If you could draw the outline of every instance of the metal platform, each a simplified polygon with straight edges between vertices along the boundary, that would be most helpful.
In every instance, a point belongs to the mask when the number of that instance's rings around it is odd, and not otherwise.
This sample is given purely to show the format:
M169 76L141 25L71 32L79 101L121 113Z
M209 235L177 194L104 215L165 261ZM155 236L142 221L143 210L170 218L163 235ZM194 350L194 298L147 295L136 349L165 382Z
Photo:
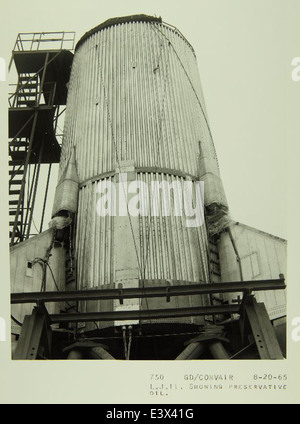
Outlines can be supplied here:
M10 209L9 213L11 218L10 227L11 246L30 237L40 173L42 165L49 165L48 176L45 191L43 214L40 227L42 231L52 165L59 162L61 149L57 137L58 121L63 112L59 109L67 103L68 86L73 58L73 52L75 41L75 32L54 32L52 33L23 33L18 35L14 48L10 65L10 68L14 61L18 75L18 83L10 87L12 91L9 97L9 153L11 158L10 163L9 179ZM32 166L33 172L29 173Z
M51 83L55 81L57 85L56 92L53 102L56 105L66 105L68 89L67 88L67 84L69 80L73 58L73 54L69 51L61 50L63 51L17 51L13 52L13 58L18 74L36 74L41 77L42 75L47 54L49 55L47 68L45 76L45 84Z
M29 162L31 164L38 164L41 145L43 145L43 151L41 159L41 163L44 164L59 163L60 157L60 146L55 135L55 131L53 125L56 110L55 106L41 106L37 108L11 108L9 111L9 139L21 138L30 139L33 129L34 115L36 111L38 115L33 137L32 146ZM9 144L15 148L10 150L10 155L13 161L25 161L27 153L27 149L19 149L22 147L21 142L12 142Z

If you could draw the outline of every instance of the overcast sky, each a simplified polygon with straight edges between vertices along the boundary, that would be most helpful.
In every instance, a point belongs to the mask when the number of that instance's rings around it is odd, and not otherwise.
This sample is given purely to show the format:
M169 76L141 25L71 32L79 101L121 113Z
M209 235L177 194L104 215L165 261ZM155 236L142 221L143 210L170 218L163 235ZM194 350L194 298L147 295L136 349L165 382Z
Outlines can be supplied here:
M219 159L221 174L233 219L281 237L288 238L287 227L287 147L294 132L289 126L294 123L294 110L289 111L289 101L293 100L296 92L300 97L300 83L291 82L291 62L293 57L300 56L299 31L297 29L300 9L298 1L268 0L138 0L117 0L53 1L30 0L19 10L20 0L1 1L7 11L2 17L1 55L8 61L18 32L76 31L77 42L85 32L111 17L141 13L162 16L163 20L179 28L195 49L211 128ZM6 144L2 142L3 154L7 155Z

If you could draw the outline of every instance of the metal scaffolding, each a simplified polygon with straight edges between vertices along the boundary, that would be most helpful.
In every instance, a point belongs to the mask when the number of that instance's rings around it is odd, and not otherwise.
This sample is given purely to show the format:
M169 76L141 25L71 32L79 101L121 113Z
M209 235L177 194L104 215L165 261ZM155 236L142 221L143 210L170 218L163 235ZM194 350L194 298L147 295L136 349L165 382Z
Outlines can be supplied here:
M12 92L9 96L9 153L10 157L9 184L9 196L10 234L11 246L30 238L41 169L43 165L48 165L48 175L45 190L42 214L39 231L42 231L49 187L52 165L60 161L60 144L58 140L58 120L62 113L61 108L66 105L67 95L67 88L73 56L75 33L67 32L59 32L55 33L41 33L19 34L14 47L10 66L14 61L18 75L18 83L11 86Z
M89 291L29 293L11 294L11 304L37 303L31 316L26 316L22 328L14 359L21 359L30 360L37 359L41 349L47 359L51 359L52 325L57 324L63 325L72 323L104 321L148 320L149 316L153 319L213 315L221 315L228 316L239 315L240 335L239 348L242 352L256 345L256 353L260 359L266 359L279 360L284 358L264 304L256 302L252 292L259 290L282 290L286 288L284 276L281 275L279 280L258 281L212 284L156 287L135 289L118 289ZM105 311L90 313L72 313L49 315L46 308L45 303L56 302L117 299L122 304L125 299L140 298L163 297L169 302L171 296L191 296L204 293L211 294L230 292L243 291L244 296L240 304L234 305L208 306L203 307L130 311ZM223 345L228 341L223 335L223 326L210 326L204 329L203 334L185 343L186 349L175 360L197 359L207 348L215 359L231 359ZM90 344L84 345L79 341L77 345L87 349L91 348Z

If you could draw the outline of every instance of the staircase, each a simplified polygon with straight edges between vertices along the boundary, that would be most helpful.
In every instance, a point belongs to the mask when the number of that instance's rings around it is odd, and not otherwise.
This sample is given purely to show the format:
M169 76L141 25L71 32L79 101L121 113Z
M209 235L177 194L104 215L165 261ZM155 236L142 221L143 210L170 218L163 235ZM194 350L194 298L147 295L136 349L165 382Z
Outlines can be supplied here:
M9 153L11 159L9 163L9 229L11 238L15 238L19 242L24 240L27 226L27 222L24 218L25 212L27 216L25 204L25 189L26 187L25 164L29 146L29 138L17 137L9 142ZM16 109L33 107L37 106L38 98L38 76L34 74L20 74L15 96L14 97L12 107Z
M15 147L16 151L12 155L13 157L9 164L9 225L10 237L12 237L15 227L15 236L19 241L23 241L24 237L25 230L23 222L24 206L24 190L22 190L22 186L24 183L24 167L26 155L26 149L25 145L29 144L26 142L19 142L21 146L17 146L16 140L10 147Z
M18 95L16 99L17 102L16 107L33 107L37 105L38 97L38 76L34 74L21 74L19 77L19 90Z
M67 85L70 76L75 38L75 33L57 32L59 33L25 33L19 34L12 53L12 57L9 67L14 62L18 76L18 83L14 85L9 97L9 153L10 157L9 168L9 221L11 246L23 241L31 236L31 226L34 221L34 213L36 200L44 206L39 227L42 232L49 188L49 178L52 164L59 163L60 157L60 146L57 140L55 123L64 111L60 111L60 107L65 106L67 101ZM43 196L45 199L37 199L41 184L40 173L43 165L49 166L48 178Z

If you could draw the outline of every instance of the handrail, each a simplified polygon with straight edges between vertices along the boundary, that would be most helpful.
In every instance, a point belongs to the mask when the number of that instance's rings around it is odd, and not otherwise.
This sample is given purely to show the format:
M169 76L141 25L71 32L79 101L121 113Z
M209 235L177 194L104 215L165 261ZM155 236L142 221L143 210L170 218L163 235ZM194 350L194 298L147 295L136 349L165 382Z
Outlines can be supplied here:
M18 105L17 103L18 99L26 101L26 97L35 96L37 99L39 95L49 95L49 99L47 103L42 103L42 105L53 106L57 87L57 82L45 82L43 90L40 86L37 90L31 89L33 91L22 91L26 89L30 90L30 86L21 87L15 92L9 93L9 108L19 108L26 107L26 105ZM10 87L19 87L19 84L10 84Z
M54 32L43 32L23 33L19 33L14 47L14 51L40 51L43 43L61 43L54 48L49 50L61 50L66 49L72 51L74 50L75 40L76 33L69 31L58 31ZM28 47L28 43L32 44Z

